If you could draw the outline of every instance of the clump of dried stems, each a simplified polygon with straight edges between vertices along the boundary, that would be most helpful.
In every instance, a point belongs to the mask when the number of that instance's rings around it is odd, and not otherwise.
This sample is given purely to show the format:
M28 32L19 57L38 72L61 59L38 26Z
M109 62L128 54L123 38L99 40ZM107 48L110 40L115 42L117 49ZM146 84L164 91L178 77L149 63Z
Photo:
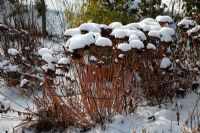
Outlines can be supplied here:
M45 84L43 90L43 98L37 98L38 110L42 112L42 118L49 121L52 120L58 122L64 122L68 125L75 125L80 127L89 128L98 123L102 124L106 121L112 121L112 117L121 112L132 113L137 109L137 107L142 100L147 100L150 105L159 105L163 102L170 101L177 95L175 91L181 87L181 81L186 77L183 77L181 69L175 65L173 70L164 70L160 68L160 62L165 55L170 58L174 58L167 50L173 43L164 43L159 41L155 44L157 48L156 50L147 49L147 42L149 41L144 42L146 48L142 49L133 49L127 52L124 52L117 49L117 44L128 41L128 38L120 39L115 38L109 35L110 31L102 29L102 35L111 39L114 47L101 47L91 44L90 47L79 49L72 53L65 52L66 56L72 60L70 66L62 66L70 72L72 76L67 78L63 75L58 75L50 73L46 73L45 80ZM93 55L99 60L95 61L92 61L88 58ZM124 54L124 56L119 58L119 54ZM149 36L148 40L153 40Z
M37 58L36 51L38 51L39 41L38 37L39 33L37 31L37 27L34 21L30 20L32 19L30 18L26 21L24 21L23 16L17 16L13 17L15 24L14 22L13 24L11 20L6 19L6 16L3 16L4 20L4 24L0 24L0 43L1 41L0 47L2 51L1 56L1 60L9 60L9 64L6 65L18 66L20 69L20 71L11 71L5 72L1 67L0 77L4 79L9 86L15 86L19 84L21 79L21 78L34 79L35 82L37 78L36 78L30 75L36 73L35 65L36 67L37 65ZM8 51L9 48L13 48L21 52L18 55L14 56L9 54ZM34 89L34 82L31 86L31 89Z

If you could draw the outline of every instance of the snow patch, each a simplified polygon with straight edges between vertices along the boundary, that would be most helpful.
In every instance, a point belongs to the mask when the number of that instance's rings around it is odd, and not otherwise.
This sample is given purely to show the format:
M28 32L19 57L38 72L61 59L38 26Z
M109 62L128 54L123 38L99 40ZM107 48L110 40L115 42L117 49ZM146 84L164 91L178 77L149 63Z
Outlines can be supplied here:
M96 62L97 60L97 58L93 55L92 54L89 58L90 61L92 61Z
M4 67L4 71L7 72L17 72L19 70L19 66L17 65L13 65L9 64L9 65Z
M2 60L4 61L0 62L0 67L1 69L8 65L10 62L9 60Z
M175 30L171 28L167 27L164 27L160 29L159 32L161 36L160 40L161 38L161 42L170 42L174 39L171 37L175 35Z
M25 85L29 82L28 81L27 79L22 79L20 82L20 86L21 88L25 86L23 85Z
M188 35L192 35L190 34L196 33L200 31L200 25L197 25L191 29L187 31Z
M9 48L8 50L8 54L15 56L19 54L19 51L13 48Z
M196 24L197 23L193 20L190 20L186 18L183 18L178 24L178 26L183 26L183 28L189 28L191 26L195 26Z
M52 55L50 54L43 54L42 56L42 60L43 60L47 63L51 63L55 62L55 61Z
M162 28L158 31L153 30L148 33L148 36L152 37L156 37L160 39L162 43L163 42L169 42L173 41L173 37L175 34L175 30L171 28L167 27L164 27Z
M172 64L172 63L169 58L165 57L164 57L161 62L160 67L162 69L164 69L169 68Z
M140 22L139 23L142 28L143 31L148 32L152 30L159 30L161 27L159 23L157 22L152 18L147 18L145 19Z
M95 43L95 37L93 33L89 32L89 33L82 35L78 35L74 36L70 39L68 41L70 42L67 42L69 48L68 49L69 51L73 53L75 51L73 50L84 48L85 46L89 46L91 44Z
M52 52L47 48L41 48L38 53L41 57L45 54L50 54L51 56Z

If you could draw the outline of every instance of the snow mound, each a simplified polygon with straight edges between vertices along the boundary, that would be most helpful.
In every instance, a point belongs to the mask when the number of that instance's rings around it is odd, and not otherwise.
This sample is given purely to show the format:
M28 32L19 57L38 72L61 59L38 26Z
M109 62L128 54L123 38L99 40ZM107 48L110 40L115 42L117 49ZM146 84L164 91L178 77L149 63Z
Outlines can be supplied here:
M43 54L52 54L52 52L47 48L41 48L38 53L42 58Z
M159 32L161 36L160 40L161 38L161 42L170 42L174 39L171 37L175 35L175 30L171 28L167 27L164 27L160 29Z
M60 58L58 62L59 65L69 65L70 63L69 59L64 57L65 58Z
M10 107L10 103L7 99L0 95L0 113L5 112L7 112L8 111Z
M143 20L144 21L139 22L140 26L141 26L143 31L148 32L152 30L159 30L161 27L159 23L157 22L152 18L147 18Z
M54 63L55 61L52 55L50 54L43 54L42 56L42 60L43 60L47 63Z
M158 22L171 23L173 23L173 19L169 16L164 16L158 15L160 16L157 16L155 20Z
M140 40L144 41L147 40L147 39L144 33L140 30L136 30L138 29L134 30L128 30L126 31L128 36L130 37L132 35L137 35L140 39Z
M156 48L154 44L150 43L147 44L147 49L157 50L156 49Z
M178 26L183 26L183 28L189 28L191 26L195 26L196 24L197 23L193 20L190 20L185 18L181 20L178 24Z
M98 46L103 46L101 47L108 46L112 46L112 41L110 39L103 37L98 37L95 44Z
M161 69L165 69L171 67L172 63L169 58L165 57L164 57L161 62L160 67Z
M109 26L111 29L115 29L118 28L118 29L123 27L123 25L119 22L113 22L109 24Z
M47 71L50 70L55 71L56 69L55 68L55 64L51 63L50 63L43 65L42 68L45 72L49 72Z
M67 29L64 34L66 36L73 36L79 34L81 34L81 32L79 28L75 28L73 29Z
M8 50L8 54L15 56L19 54L19 51L13 48L9 48Z
M175 30L171 28L167 27L164 27L162 28L158 31L153 30L148 33L148 36L152 37L156 37L160 39L162 43L163 42L169 42L173 41L173 37L175 34Z
M118 49L124 52L126 52L130 50L131 50L131 46L129 44L125 43L122 43L118 45L117 48Z
M93 33L89 32L89 33L82 35L78 35L74 36L67 41L67 44L69 48L68 49L69 51L73 53L75 51L73 50L84 48L85 46L89 46L91 44L95 43L95 37Z
M80 28L81 32L82 31L95 32L100 33L101 31L99 27L100 26L96 26L98 25L94 23L84 23L82 24L81 24L79 28Z
M115 36L115 38L124 38L128 35L127 34L126 30L122 29L114 29L111 33L111 35Z
M138 40L130 40L132 41L128 44L132 47L130 48L140 49L144 48L144 45L142 41Z

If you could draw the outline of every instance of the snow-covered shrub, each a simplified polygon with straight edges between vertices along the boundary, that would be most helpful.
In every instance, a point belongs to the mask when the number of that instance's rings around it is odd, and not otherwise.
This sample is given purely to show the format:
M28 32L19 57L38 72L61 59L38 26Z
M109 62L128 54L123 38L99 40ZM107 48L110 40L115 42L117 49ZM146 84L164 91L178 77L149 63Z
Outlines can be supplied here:
M67 42L63 47L64 51L62 58L58 59L58 63L47 49L40 49L39 53L43 61L42 66L43 64L45 82L43 86L43 99L38 99L37 101L39 113L43 114L42 120L54 121L65 122L70 125L70 124L88 128L97 123L102 123L110 119L115 115L124 111L127 113L133 113L137 107L139 103L143 100L147 101L150 105L156 105L169 100L171 101L176 95L176 90L186 85L180 82L185 81L184 77L187 81L187 76L185 77L181 75L183 70L179 67L179 63L174 56L170 48L175 42L174 38L175 32L172 28L166 27L167 25L162 26L152 18L148 18L138 23L132 23L127 25L123 25L119 22L114 22L109 25L93 23L83 23L80 27L73 29L69 29L64 33L67 37ZM157 18L160 23L161 18Z
M35 77L29 76L39 70L36 69L37 63L37 56L35 53L39 44L37 38L36 38L34 33L22 30L23 29L18 30L14 28L11 28L5 25L1 24L0 27L1 41L1 45L0 45L2 52L0 67L1 71L1 77L6 81L8 85L13 86L20 85L21 80L24 79L32 79L33 82L37 80L37 78ZM27 87L29 90L33 89L35 85L33 83L31 86ZM25 89L25 86L21 87ZM19 27L18 27L16 28L21 28Z
M199 12L200 14L200 1L190 0L191 1L183 0L183 10L186 16L188 16L193 17L191 18L197 21L200 21Z
M140 19L139 10L140 5L141 1L139 0L131 1L133 0L125 0L127 1L119 0L121 1L116 0L109 2L111 1L103 0L104 1L96 0L92 0L88 2L83 1L75 2L70 6L71 7L66 8L65 13L67 18L68 24L69 22L70 27L75 27L80 25L85 22L87 22L91 20L93 21L101 24L102 23L108 24L114 21L119 21L123 23L129 23L137 20ZM73 11L76 10L76 12Z
M199 53L200 51L199 46L200 38L199 33L200 35L200 29L199 25L197 25L196 21L188 19L189 18L184 18L178 23L179 29L179 37L180 39L176 42L178 43L177 48L178 49L177 51L179 55L182 60L180 60L181 63L185 65L185 67L186 67L191 70L191 69L195 69L193 68L198 67L198 62L200 58Z

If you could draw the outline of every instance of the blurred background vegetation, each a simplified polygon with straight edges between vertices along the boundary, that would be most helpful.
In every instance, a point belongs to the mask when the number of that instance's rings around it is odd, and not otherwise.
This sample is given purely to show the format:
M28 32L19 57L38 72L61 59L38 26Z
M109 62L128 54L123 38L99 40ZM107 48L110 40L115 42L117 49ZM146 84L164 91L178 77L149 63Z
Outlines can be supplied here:
M136 22L141 19L148 17L154 18L159 15L165 15L163 14L169 15L174 18L175 22L179 20L185 16L195 20L200 23L200 0L143 0L73 0L69 1L65 0L58 0L59 3L65 1L69 2L64 12L66 17L66 23L69 24L69 27L72 28L76 27L83 23L90 21L91 22L109 24L112 22L116 21L120 22L125 25L129 23ZM43 30L43 35L46 35L45 25L46 19L46 8L45 4L46 4L44 0L35 0L35 7L38 12L38 16L42 16L43 20L44 29ZM16 10L13 11L13 15L17 14L18 16L22 12L27 11L27 9L22 7L20 3L21 0L3 0L4 2L8 1L14 4ZM175 12L176 8L180 8L181 12ZM179 2L180 7L174 6ZM168 6L162 3L167 3L169 2Z
M112 2L109 0L87 0L87 2L83 0L71 4L65 11L66 16L70 27L76 27L85 22L92 21L92 22L108 24L112 22L117 21L122 22L120 23L125 24L137 21L142 18L142 16L150 17L154 17L164 12L164 8L166 8L166 5L162 5L161 0L152 0L148 1L144 0L112 0Z
M200 22L200 0L183 0L183 4L182 8L184 12L184 16L189 16L193 18L191 19L197 20L195 21Z
M80 25L82 23L90 21L98 23L103 23L108 24L115 21L118 21L124 24L135 22L145 17L152 17L154 18L159 15L167 14L172 16L176 20L181 18L185 16L188 16L194 19L198 22L200 22L200 1L198 0L172 0L166 1L170 3L171 3L169 8L168 6L162 3L162 0L86 0L79 0L81 1L74 2L65 10L65 14L70 27L76 27ZM175 12L176 8L183 8L178 10L184 11L180 13L182 14L176 13ZM182 7L175 7L175 6L178 2ZM164 10L168 8L169 10Z

